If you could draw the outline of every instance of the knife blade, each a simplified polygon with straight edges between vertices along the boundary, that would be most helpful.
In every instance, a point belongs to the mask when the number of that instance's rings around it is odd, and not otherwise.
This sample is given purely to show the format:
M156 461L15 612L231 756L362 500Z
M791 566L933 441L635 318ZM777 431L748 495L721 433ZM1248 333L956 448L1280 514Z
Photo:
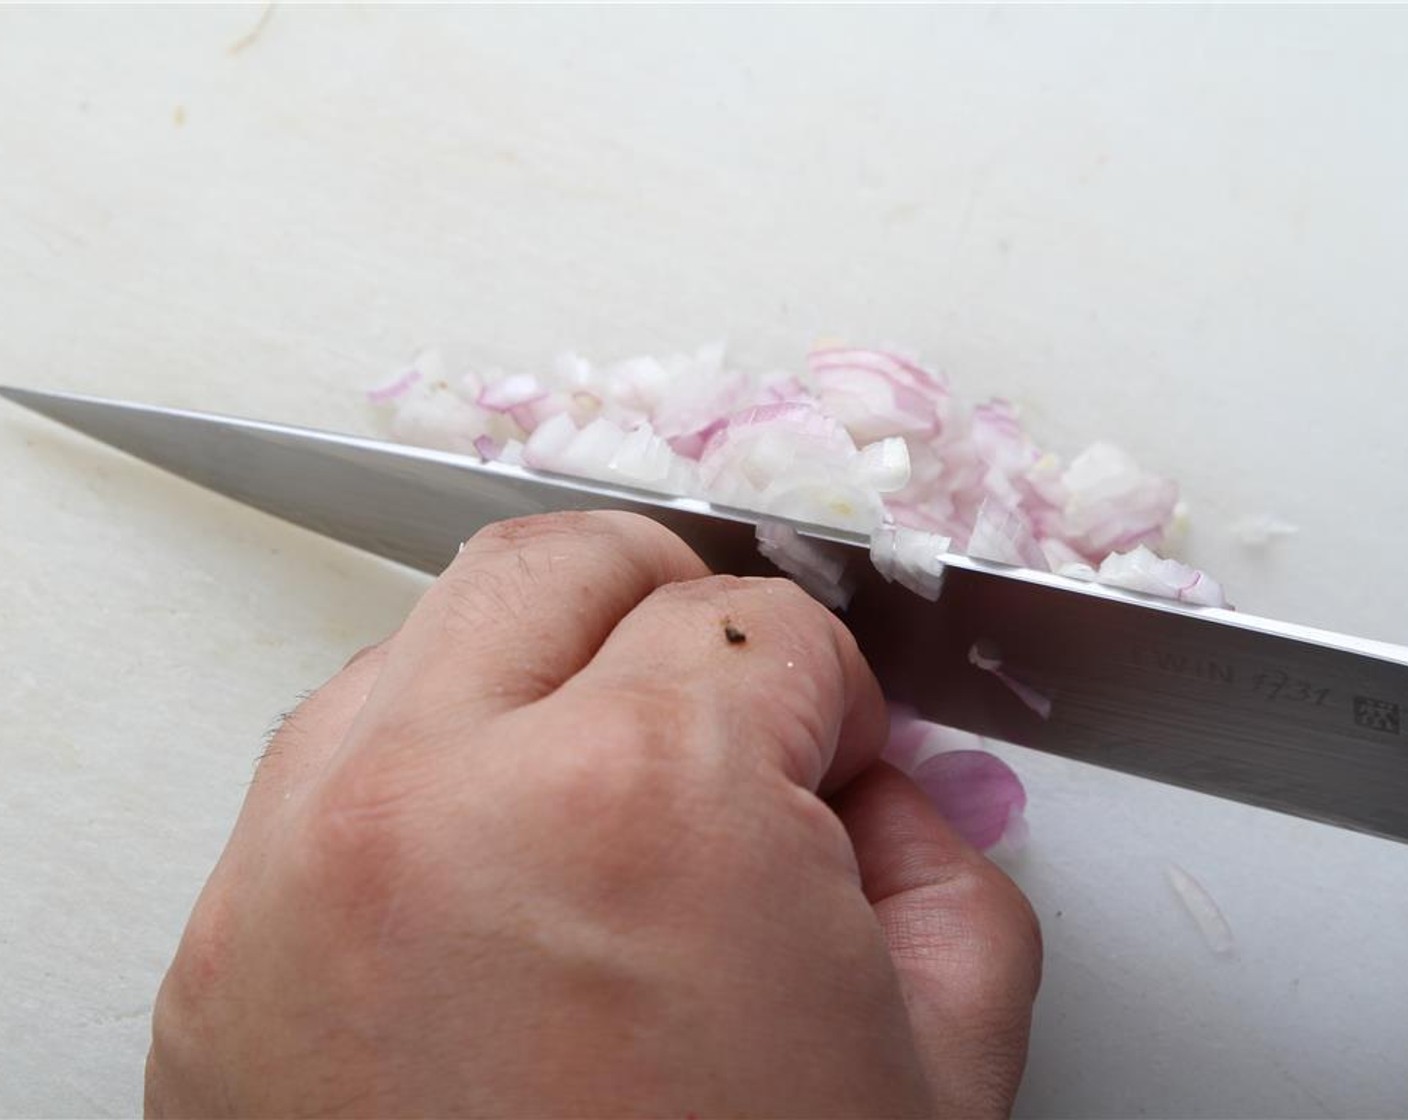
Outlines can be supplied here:
M945 553L945 590L934 603L884 580L869 562L867 537L791 522L798 532L843 552L857 587L844 617L892 701L910 705L928 719L1048 752L1220 796L1403 841L1408 838L1408 648L1225 610L1190 607L1057 576ZM681 536L714 570L739 574L777 574L755 549L757 514L625 487L564 478L461 456L306 428L83 396L0 386L0 396L202 486L311 530L423 571L439 572L471 533L496 520L550 511L616 509L650 516ZM1050 701L1044 716L969 656L976 646L1001 659L1004 674Z

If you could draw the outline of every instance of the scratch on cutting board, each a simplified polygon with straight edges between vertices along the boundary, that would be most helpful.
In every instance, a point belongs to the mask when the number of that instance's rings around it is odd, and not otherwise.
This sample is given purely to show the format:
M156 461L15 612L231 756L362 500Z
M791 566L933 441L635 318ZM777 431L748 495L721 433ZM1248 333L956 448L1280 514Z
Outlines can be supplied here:
M1166 869L1168 880L1188 913L1192 917L1210 950L1221 957L1231 955L1235 949L1235 940L1230 926L1207 890L1187 872L1171 862Z
M275 10L275 3L270 0L265 4L257 21L251 29L231 44L227 50L227 54L231 56L237 55L255 43L264 32L271 20Z

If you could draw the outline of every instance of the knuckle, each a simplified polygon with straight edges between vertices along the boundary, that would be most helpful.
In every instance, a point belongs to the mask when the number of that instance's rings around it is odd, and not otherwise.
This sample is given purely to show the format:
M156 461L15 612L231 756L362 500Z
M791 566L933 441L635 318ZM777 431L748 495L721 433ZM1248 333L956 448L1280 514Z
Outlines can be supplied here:
M650 597L648 608L659 615L664 642L674 647L680 664L689 668L681 689L704 697L724 690L747 719L731 719L735 744L755 754L758 749L780 756L789 775L806 786L821 781L820 767L839 734L847 683L846 654L840 643L842 629L828 611L788 579L716 576L658 588ZM744 634L748 650L767 651L765 658L749 658L724 647L724 626Z
M986 905L985 921L994 974L1003 978L1007 990L1019 1004L1029 1005L1034 999L1039 986L1043 951L1040 923L1028 899L1011 878L993 863L985 861L982 891Z
M516 549L537 541L567 534L577 534L594 531L597 523L594 514L577 512L554 512L492 522L476 532L471 539L474 544Z
M592 515L593 527L612 542L620 553L652 568L688 573L696 578L707 577L708 569L689 545L668 527L649 517L626 511L601 511Z
M693 557L693 553L679 537L657 521L643 515L622 511L562 511L494 522L480 529L470 540L478 546L516 551L541 542L570 538L574 540L587 539L607 546L625 556L652 548L672 553L678 558Z
M764 599L767 614L789 645L805 656L809 665L819 667L825 664L840 666L842 650L837 636L845 632L831 612L790 579L770 578L753 583L754 594Z
M823 694L827 686L819 684L812 674L804 674L786 689L776 692L773 703L754 716L753 733L761 737L779 752L787 774L798 784L811 789L821 782L824 760L834 747L839 734L839 713L834 704L828 702Z
M729 575L711 575L702 578L659 586L649 596L654 603L689 614L706 613L733 616L746 627L753 622L764 626L770 636L799 648L812 649L820 643L823 652L835 651L837 626L829 611L789 579L771 577L741 577Z
M722 616L730 611L735 604L736 596L748 589L749 581L740 577L724 575L710 575L699 579L663 584L653 589L643 605L651 609L660 609L683 621L692 620L703 614Z
M475 567L455 573L455 578L441 581L432 590L442 609L443 627L452 638L461 632L472 635L479 631L487 614L516 614L520 610L529 591L523 584L492 568Z
M959 951L970 959L963 983L954 990L956 1009L976 1019L1026 1017L1034 1000L1040 983L1042 948L1040 927L1033 908L1018 887L1001 869L984 858L968 862L944 888L948 906L963 916Z
M677 536L658 523L640 515L614 511L553 513L493 523L481 529L431 594L443 598L447 628L453 633L480 628L487 613L512 617L532 617L543 584L578 585L581 595L623 599L623 611L659 584L706 574L702 562Z
M1016 1037L993 1037L977 1048L973 1058L967 1065L962 1086L948 1086L950 1099L942 1114L967 1117L971 1120L1010 1120L1026 1057L1025 1029Z

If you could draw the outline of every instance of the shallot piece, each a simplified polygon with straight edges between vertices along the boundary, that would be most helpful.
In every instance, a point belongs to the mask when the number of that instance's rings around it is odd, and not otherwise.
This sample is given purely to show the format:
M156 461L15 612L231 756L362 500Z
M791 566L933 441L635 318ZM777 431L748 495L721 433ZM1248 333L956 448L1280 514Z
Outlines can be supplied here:
M407 394L423 376L420 370L412 366L369 388L366 392L367 399L374 404L387 404Z
M1172 524L1179 493L1175 482L1146 473L1126 452L1110 444L1098 442L1076 457L1060 478L1065 497L1057 535L1077 552L1095 560L1114 551L1157 543Z
M1233 954L1235 950L1235 941L1231 928L1212 897L1202 885L1181 867L1170 863L1166 869L1168 881L1185 909L1193 920L1209 949L1216 955L1225 956Z
M790 526L779 522L760 521L756 531L759 551L816 599L832 609L844 609L848 604L855 587L846 572L846 557L839 549L824 542L803 537Z
M1248 548L1255 549L1263 548L1278 539L1294 535L1299 532L1299 527L1272 514L1263 513L1243 516L1232 523L1229 527L1229 532L1239 543Z
M949 751L982 749L984 740L977 734L919 719L912 708L892 702L889 706L889 736L882 755L883 759L908 774L934 754Z
M997 397L969 409L953 394L944 375L896 351L826 346L807 355L805 372L748 373L728 367L721 343L661 359L642 357L600 366L572 353L533 373L475 369L451 379L433 352L417 357L414 377L401 374L372 392L392 413L391 429L398 439L448 450L489 454L495 447L533 467L693 497L790 520L881 537L877 556L895 561L885 573L928 597L936 596L941 573L899 559L916 538L900 538L900 531L946 537L976 556L1043 570L1091 573L1111 552L1158 544L1174 523L1178 489L1172 481L1150 474L1116 446L1097 443L1067 463L1039 447L1025 429L1017 405ZM1145 579L1146 589L1202 602L1202 592Z
M989 752L980 750L956 750L935 754L919 765L911 775L942 817L969 843L980 850L990 849L1005 839L1015 843L1025 835L1023 814L1027 797L1019 778L1005 762Z
M1011 691L1025 705L1043 719L1050 719L1053 703L1051 698L1042 692L1019 680L1003 669L1001 654L991 643L981 641L973 644L968 653L969 664L991 674Z
M970 535L967 554L975 558L1042 571L1050 571L1048 559L1034 535L1028 522L1016 510L990 498L985 501L979 509L974 527Z
M930 601L936 601L942 589L945 571L942 557L951 547L951 538L934 533L886 525L877 529L871 536L870 555L874 567L887 582L898 582L911 591Z
M1027 797L1020 779L1005 762L979 747L983 740L973 734L920 721L903 709L892 707L890 740L882 757L909 775L924 792L937 811L966 842L983 851L1002 843L1009 847L1017 847L1027 835L1024 814Z
M1095 578L1103 584L1141 592L1190 604L1217 607L1229 606L1220 584L1205 573L1175 560L1161 558L1142 544L1130 552L1110 554L1100 565Z

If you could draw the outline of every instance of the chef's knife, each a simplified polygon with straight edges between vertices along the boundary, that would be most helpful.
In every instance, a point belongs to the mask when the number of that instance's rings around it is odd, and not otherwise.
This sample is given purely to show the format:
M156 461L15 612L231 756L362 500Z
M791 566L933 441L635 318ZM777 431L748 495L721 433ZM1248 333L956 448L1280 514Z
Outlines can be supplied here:
M891 699L911 706L928 719L1082 761L1399 840L1408 839L1408 649L1220 609L1191 607L1052 575L945 553L945 588L934 602L881 578L869 561L866 537L795 523L795 530L843 552L857 587L844 616ZM757 516L699 501L547 475L467 457L291 426L80 396L0 387L0 395L128 453L280 518L426 572L441 571L467 536L496 520L549 511L607 509L635 511L667 525L718 571L755 575L774 572L754 547ZM984 665L999 657L1006 681L969 657L977 645ZM1037 711L1019 692L1049 700L1049 711Z

